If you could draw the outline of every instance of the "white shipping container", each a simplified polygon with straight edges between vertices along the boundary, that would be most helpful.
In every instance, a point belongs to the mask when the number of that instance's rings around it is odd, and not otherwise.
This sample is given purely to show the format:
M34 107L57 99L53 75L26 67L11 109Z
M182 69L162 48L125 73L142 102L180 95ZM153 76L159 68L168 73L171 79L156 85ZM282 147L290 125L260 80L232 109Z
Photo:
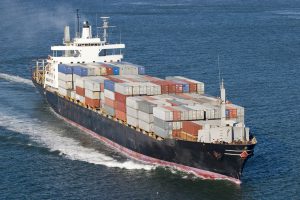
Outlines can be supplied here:
M138 119L148 123L153 123L154 119L153 114L149 114L141 111L139 109L138 114Z
M100 99L103 100L105 99L104 92L100 92Z
M131 83L127 83L132 86L132 94L135 95L139 95L140 93L140 88L139 84Z
M76 99L76 91L73 91L72 89L71 93L71 97L72 99Z
M85 79L85 89L87 89L93 91L100 91L100 82L101 84L100 80L87 79L86 81Z
M153 128L155 134L163 138L171 138L172 136L172 130L167 130L161 129L161 128L154 125Z
M161 86L150 82L147 82L146 85L146 94L149 95L160 95L161 93Z
M204 113L203 106L196 104L198 105L190 105L184 106L191 109L193 111L189 112L189 115L190 119L188 120L195 120L204 119Z
M109 90L105 89L104 90L104 96L112 100L115 100L115 93Z
M127 116L132 116L130 117L138 118L138 110L134 109L130 107L126 107L126 112Z
M85 96L91 99L100 99L100 92L96 91L92 91L87 89L85 89Z
M73 85L72 82L68 81L57 80L59 81L58 82L59 87L66 89L72 89Z
M127 123L130 125L137 127L139 127L138 121L139 120L135 118L127 115Z
M65 73L58 72L58 79L64 81L72 81L73 77L72 79L72 74L63 74Z
M138 97L127 97L126 100L126 106L129 107L136 109L138 109L138 101L143 101Z
M204 127L198 131L198 141L200 142L207 143L211 143L210 132L210 125L207 124L202 126Z
M58 91L60 95L61 93L61 95L71 97L71 91L73 90L69 90L61 87L58 87Z
M163 120L166 121L173 121L173 112L169 110L162 107L154 107L153 110L153 116Z
M153 123L148 123L144 121L139 119L138 122L139 128L140 128L148 132L153 132Z
M245 141L245 135L246 137L245 132L245 128L243 127L233 127L233 140L237 141L241 140L239 141Z
M132 95L132 86L129 85L125 83L115 83L115 92L117 92L124 95Z
M84 77L78 76L80 75L73 74L73 78L74 84L76 80L83 78Z
M210 130L210 136L211 142L220 142L222 141L230 143L232 142L232 138L233 136L232 131L232 127L211 127Z
M82 87L80 88L85 88L84 84L85 80L85 78L83 77L79 77L81 78L77 78L75 82L75 86Z
M147 93L147 87L146 83L142 82L139 82L138 84L139 86L139 91L140 89L139 94L140 95L146 95Z

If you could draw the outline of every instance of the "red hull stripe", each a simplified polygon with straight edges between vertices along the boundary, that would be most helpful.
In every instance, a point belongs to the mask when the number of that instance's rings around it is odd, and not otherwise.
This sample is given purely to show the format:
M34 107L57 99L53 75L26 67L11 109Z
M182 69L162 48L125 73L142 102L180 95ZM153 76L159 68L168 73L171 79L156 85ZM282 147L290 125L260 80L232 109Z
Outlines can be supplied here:
M241 184L241 180L237 179L231 177L216 173L191 167L179 164L161 160L154 158L135 152L124 147L102 136L101 136L94 132L70 120L59 115L60 119L61 118L72 125L80 129L103 142L110 147L118 151L128 157L132 159L147 163L154 165L157 165L165 167L170 167L187 173L191 173L198 177L203 179L216 180L227 180L237 184Z

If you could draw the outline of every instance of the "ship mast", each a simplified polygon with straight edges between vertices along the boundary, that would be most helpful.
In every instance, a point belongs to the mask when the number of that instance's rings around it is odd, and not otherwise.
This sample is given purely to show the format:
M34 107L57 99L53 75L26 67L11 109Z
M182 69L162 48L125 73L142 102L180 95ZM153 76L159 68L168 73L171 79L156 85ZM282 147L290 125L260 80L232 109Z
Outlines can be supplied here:
M222 81L220 85L221 101L221 124L222 126L226 126L226 92L223 79L222 80Z
M105 43L106 44L108 40L108 28L114 27L116 26L111 26L107 25L110 23L108 21L109 17L99 17L102 19L103 23L102 27L99 27L103 29L103 40Z
M76 9L76 13L77 23L77 28L76 37L79 38L80 38L80 31L79 20L80 16L79 13L79 9Z

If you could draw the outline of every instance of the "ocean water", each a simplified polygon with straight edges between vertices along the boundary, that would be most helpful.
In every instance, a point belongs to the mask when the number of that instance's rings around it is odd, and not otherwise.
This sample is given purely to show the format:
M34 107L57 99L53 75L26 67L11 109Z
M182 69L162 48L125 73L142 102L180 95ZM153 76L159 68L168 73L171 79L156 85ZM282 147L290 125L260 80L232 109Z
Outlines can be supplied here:
M139 0L106 1L64 0L1 0L0 5L0 53L0 199L299 199L300 191L300 120L300 1L268 1L208 0L204 1L190 0L155 0L151 1ZM111 25L117 25L110 33L110 39L121 40L126 44L125 60L146 66L148 74L162 77L170 75L182 75L205 82L207 94L219 95L217 58L219 55L221 75L224 80L229 100L246 108L246 122L258 140L255 156L250 159L245 168L240 186L225 181L202 180L191 175L130 160L105 146L80 130L67 124L57 117L34 88L30 80L30 68L33 64L32 60L45 57L50 53L50 46L61 43L63 35L63 26L70 25L74 34L75 16L76 7L80 9L81 19L100 24L96 18L100 16L111 16Z

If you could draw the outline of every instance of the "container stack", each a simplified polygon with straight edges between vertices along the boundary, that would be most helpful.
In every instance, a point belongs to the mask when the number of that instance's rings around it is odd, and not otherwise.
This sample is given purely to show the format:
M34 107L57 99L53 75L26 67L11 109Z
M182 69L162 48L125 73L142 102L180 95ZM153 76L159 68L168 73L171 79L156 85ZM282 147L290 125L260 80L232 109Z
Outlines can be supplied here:
M114 102L115 100L115 82L111 80L104 80L104 100L102 106L105 112L110 115L113 116L115 116Z
M198 131L202 129L202 125L197 121L183 121L182 124L182 133L181 131L180 135L173 135L173 137L186 140L189 141L197 141L198 137Z
M105 79L106 81L107 79L107 78L99 76L95 77L91 77L85 80L85 104L93 108L98 108L100 107L101 91L101 84L103 84Z
M72 97L73 83L73 68L70 66L62 64L59 64L58 67L58 92L62 95L68 97Z
M244 108L240 106L233 104L227 104L226 107L226 118L232 120L237 120L235 121L240 122L244 123Z
M120 68L119 69L119 74L122 75L144 75L145 73L145 68L142 66L141 66L126 62L119 62L110 64L112 66Z
M169 80L174 82L178 84L181 84L183 88L183 93L193 93L204 94L204 84L205 83L190 79L180 76L170 76L165 78L167 79L165 80Z
M85 79L87 79L86 77L84 78L77 78L75 82L75 88L76 94L75 99L81 102L81 103L85 103Z
M173 136L178 137L180 137L180 133L182 130L182 123L183 121L194 120L203 120L204 118L204 110L196 106L189 106L183 105L185 106L165 106L157 107L153 108L154 124L154 132L158 135L164 138L168 138Z

